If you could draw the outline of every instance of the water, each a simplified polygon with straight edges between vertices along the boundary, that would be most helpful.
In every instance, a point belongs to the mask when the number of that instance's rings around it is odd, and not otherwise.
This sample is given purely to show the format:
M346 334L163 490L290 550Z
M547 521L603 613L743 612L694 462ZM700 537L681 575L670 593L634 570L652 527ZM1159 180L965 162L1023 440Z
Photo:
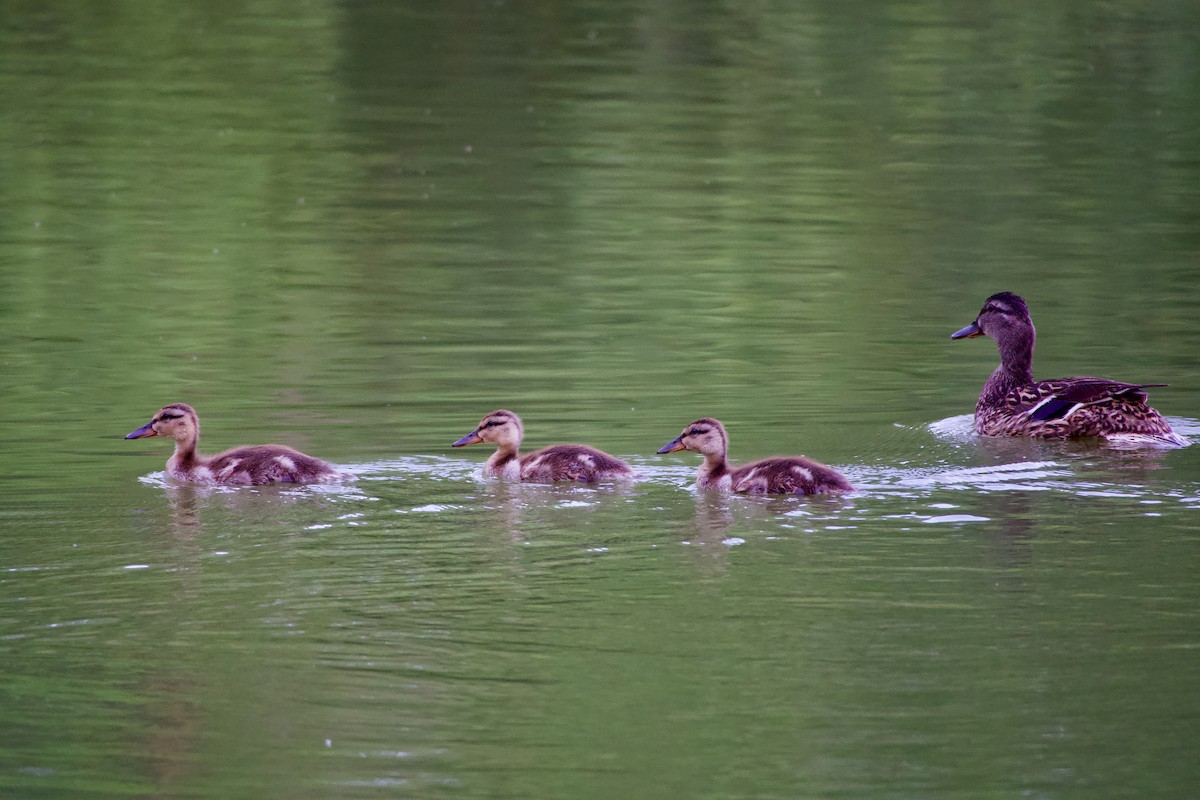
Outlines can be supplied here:
M994 290L1024 293L1038 325L1037 375L1093 374L1174 385L1151 396L1184 437L1200 442L1195 371L1200 185L1194 4L1070 3L1049 10L889 2L861 8L488 3L454 7L262 2L168 10L71 4L10 9L0 33L0 794L18 797L1046 797L1196 796L1200 448L1123 451L1081 443L978 440L967 416L997 356L991 340L948 341ZM202 449L278 440L343 465L358 477L347 485L226 490L173 486L162 477L166 442L120 439L167 401L191 402L204 420ZM702 414L727 423L733 461L801 452L842 469L861 490L844 498L721 497L694 492L695 454L654 452ZM582 440L630 460L643 479L622 487L510 486L479 479L486 449L448 446L497 406L523 414L529 447Z

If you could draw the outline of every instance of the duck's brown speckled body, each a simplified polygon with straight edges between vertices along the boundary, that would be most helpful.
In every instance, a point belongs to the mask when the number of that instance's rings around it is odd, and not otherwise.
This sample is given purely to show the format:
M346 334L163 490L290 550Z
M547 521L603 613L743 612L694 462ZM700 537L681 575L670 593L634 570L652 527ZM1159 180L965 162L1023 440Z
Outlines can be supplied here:
M178 481L201 484L256 485L275 483L314 483L335 481L351 477L323 461L283 445L273 444L239 447L211 456L202 456L197 451L199 435L199 419L193 408L183 403L176 403L161 408L147 424L126 435L126 440L157 436L169 437L175 439L175 449L166 466L168 476Z
M705 458L697 473L697 486L702 489L712 489L752 494L800 494L805 495L851 491L853 487L848 480L834 469L805 457L793 456L768 458L734 468L727 463L728 436L722 424L716 419L702 418L685 427L679 436L658 450L659 454L682 450L690 450L701 453Z
M951 335L952 340L987 335L996 341L1002 361L985 383L976 405L974 423L977 433L990 436L1027 436L1045 438L1097 437L1129 443L1182 445L1187 442L1176 434L1158 411L1147 404L1147 388L1165 386L1157 383L1135 384L1087 376L1034 381L1032 363L1036 334L1025 300L1009 291L990 296L975 321Z
M455 448L481 442L496 444L497 448L484 465L484 476L539 483L562 481L595 482L607 479L633 477L633 471L625 462L599 450L580 444L566 444L550 446L524 456L519 455L519 446L523 438L523 426L519 417L511 411L500 409L485 416L474 430L452 444Z

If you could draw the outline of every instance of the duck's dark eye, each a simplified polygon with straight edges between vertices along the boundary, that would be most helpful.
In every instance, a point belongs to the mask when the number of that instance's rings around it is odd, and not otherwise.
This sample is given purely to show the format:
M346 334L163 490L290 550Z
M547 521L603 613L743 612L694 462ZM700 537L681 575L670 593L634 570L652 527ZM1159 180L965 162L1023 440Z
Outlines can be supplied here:
M180 418L183 415L166 414L162 414L159 419L159 421L164 421L176 419Z
M484 427L494 427L503 424L502 422L494 420L490 420L484 424Z
M701 435L707 433L707 429L693 428L689 431L689 435Z

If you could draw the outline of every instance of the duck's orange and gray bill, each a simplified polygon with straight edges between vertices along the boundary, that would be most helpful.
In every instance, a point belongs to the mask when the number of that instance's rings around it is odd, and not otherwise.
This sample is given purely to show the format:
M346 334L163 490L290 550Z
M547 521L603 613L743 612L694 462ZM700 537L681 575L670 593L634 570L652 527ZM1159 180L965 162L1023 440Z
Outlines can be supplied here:
M972 323L951 335L951 340L956 340L964 338L973 338L983 335L983 332L976 322Z
M478 431L472 431L456 441L452 444L452 447L459 447L476 443L483 441L478 434Z
M123 438L128 439L135 439L154 436L158 436L157 432L152 428L153 420L128 434Z
M656 453L663 454L683 449L686 449L681 440L684 437L681 435L659 449Z

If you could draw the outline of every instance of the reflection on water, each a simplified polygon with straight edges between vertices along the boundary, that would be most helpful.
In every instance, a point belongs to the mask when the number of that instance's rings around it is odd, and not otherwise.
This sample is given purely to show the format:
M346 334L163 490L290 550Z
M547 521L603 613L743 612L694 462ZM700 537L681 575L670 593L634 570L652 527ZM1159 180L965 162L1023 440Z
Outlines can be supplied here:
M284 784L310 779L351 793L385 786L460 787L480 779L489 786L515 769L534 784L550 736L575 769L598 769L608 759L678 763L677 747L696 748L739 727L740 710L704 695L729 693L777 735L797 723L846 736L895 737L920 729L941 747L965 754L958 725L929 722L949 704L958 714L981 703L999 726L982 736L999 751L1061 718L1087 714L1061 697L1102 689L1072 662L1071 648L1086 645L1168 685L1184 654L1164 647L1197 620L1178 591L1139 596L1136 585L1152 573L1158 587L1189 580L1190 539L1180 533L1200 509L1200 483L1182 478L1168 453L1149 459L1099 448L1031 447L995 451L955 441L901 466L842 463L861 490L838 498L742 497L694 490L694 465L652 455L630 458L645 479L633 484L544 486L479 480L479 461L437 456L407 457L350 464L359 480L347 486L217 488L173 485L158 475L144 478L120 535L82 544L89 552L40 572L7 572L1 585L18 622L0 641L0 656L16 669L39 676L54 719L68 712L112 727L115 711L102 697L120 685L137 711L117 714L125 742L151 754L129 785L194 786L197 772L245 758L289 765ZM51 754L35 740L22 781L54 783L78 759ZM693 718L689 732L650 742L635 729L646 715ZM1103 633L1114 625L1136 633L1153 657L1130 661L1128 643ZM1172 711L1155 704L1120 711L1129 724L1146 724ZM46 708L13 705L14 724L37 732ZM98 652L105 666L86 681L101 696L80 706L75 695ZM865 760L877 748L828 744L828 755ZM1089 748L1064 750L1062 757L1097 771L1086 736ZM1152 555L1131 519L1160 532ZM762 738L734 753L755 765ZM238 785L237 771L218 768L220 786ZM127 653L137 654L139 680L129 683ZM1083 634L1098 612L1106 621L1092 638ZM936 703L920 687L930 680L942 685ZM30 658L31 645L55 656L54 663ZM979 700L980 686L1003 699Z

